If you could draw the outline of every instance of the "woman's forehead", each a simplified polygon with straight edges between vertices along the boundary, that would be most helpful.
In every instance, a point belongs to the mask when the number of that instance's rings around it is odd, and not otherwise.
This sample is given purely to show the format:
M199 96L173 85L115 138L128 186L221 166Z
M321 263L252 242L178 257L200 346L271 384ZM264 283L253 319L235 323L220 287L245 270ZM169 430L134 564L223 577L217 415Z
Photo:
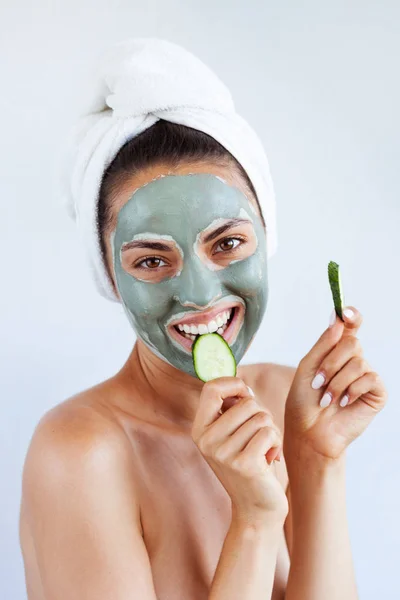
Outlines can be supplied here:
M235 186L229 184L220 177L212 174L197 173L195 174L161 176L136 190L128 201L119 211L117 221L117 229L122 229L130 233L138 233L146 231L161 233L160 228L184 226L199 230L206 228L216 219L236 218L245 214L252 215L248 218L253 219L256 214L256 210L245 194Z

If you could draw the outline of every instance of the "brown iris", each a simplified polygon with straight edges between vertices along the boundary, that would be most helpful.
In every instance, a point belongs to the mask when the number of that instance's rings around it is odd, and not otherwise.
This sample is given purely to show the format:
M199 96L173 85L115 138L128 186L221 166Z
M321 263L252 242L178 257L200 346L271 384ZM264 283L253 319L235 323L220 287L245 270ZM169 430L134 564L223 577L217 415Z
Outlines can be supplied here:
M147 267L151 269L156 268L160 265L161 261L161 259L156 257L150 257L146 259L145 259L144 263L145 263Z
M227 238L227 239L220 242L219 247L220 247L224 250L230 250L234 249L235 245L235 243L234 245L235 240L231 238Z

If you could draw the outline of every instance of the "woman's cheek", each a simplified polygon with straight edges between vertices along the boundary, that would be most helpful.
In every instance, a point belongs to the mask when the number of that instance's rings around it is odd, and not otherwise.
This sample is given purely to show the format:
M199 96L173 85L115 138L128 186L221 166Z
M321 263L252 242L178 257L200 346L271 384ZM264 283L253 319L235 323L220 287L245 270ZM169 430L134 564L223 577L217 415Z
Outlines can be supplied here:
M167 313L172 300L172 296L170 286L164 284L167 282L157 283L148 283L138 281L128 275L121 277L119 288L121 297L126 306L137 318L146 322L151 322L159 319L163 319Z
M231 263L228 268L221 272L221 277L226 287L238 295L246 297L253 297L264 290L266 285L267 275L266 264L259 253L256 253L249 258L240 261Z

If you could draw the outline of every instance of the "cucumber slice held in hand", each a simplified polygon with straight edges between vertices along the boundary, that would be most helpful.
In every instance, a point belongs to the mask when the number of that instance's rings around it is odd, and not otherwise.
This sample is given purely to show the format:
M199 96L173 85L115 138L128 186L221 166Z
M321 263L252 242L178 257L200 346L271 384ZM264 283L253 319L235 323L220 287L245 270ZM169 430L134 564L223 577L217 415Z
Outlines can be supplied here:
M205 382L221 377L228 376L236 376L237 367L235 358L229 346L223 337L217 333L210 333L199 335L196 339L192 347L192 354L195 373L199 379Z
M344 296L342 291L342 287L339 266L336 262L330 261L328 265L328 274L329 282L333 298L336 313L343 322L343 316L342 312L344 305Z

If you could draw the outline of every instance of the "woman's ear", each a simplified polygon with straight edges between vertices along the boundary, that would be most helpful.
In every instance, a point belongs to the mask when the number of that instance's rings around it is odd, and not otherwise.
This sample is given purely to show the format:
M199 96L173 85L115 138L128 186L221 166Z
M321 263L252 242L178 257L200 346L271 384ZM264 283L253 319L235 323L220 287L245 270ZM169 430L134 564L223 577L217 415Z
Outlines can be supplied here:
M116 297L121 304L122 300L115 282L114 279L114 277L111 278L111 279L113 290L114 293Z

